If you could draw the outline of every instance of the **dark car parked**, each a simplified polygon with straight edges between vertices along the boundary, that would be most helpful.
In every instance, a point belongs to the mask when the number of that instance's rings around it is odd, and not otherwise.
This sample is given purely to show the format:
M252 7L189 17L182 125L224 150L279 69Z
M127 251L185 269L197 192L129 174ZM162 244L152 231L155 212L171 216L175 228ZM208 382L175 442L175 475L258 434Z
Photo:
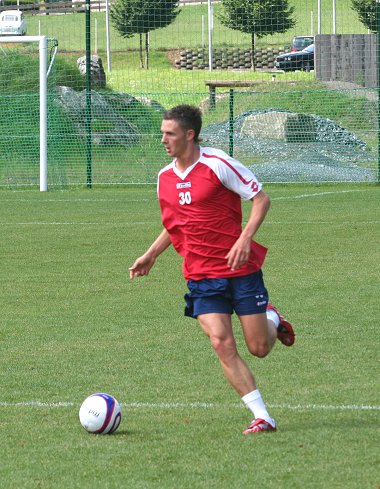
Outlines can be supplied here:
M280 70L287 71L291 71L300 70L309 71L314 69L314 44L310 45L301 51L286 53L278 56L275 61L275 67Z

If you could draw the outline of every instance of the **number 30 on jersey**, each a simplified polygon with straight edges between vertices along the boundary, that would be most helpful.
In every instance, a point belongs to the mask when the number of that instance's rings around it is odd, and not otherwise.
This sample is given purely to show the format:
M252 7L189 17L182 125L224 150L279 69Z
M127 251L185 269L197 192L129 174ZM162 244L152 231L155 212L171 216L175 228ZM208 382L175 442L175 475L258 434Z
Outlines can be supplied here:
M180 192L179 195L179 201L180 205L190 204L191 202L191 193L188 191L184 192Z

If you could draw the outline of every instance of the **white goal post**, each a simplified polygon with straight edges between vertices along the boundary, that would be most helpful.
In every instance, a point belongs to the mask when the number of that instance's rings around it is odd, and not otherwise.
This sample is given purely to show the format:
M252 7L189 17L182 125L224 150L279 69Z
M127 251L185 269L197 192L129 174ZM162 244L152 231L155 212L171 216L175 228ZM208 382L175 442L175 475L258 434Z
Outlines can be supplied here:
M40 191L47 191L48 186L47 169L47 75L47 44L48 38L45 36L0 36L0 48L2 43L29 43L38 42L39 46L39 85L40 119Z

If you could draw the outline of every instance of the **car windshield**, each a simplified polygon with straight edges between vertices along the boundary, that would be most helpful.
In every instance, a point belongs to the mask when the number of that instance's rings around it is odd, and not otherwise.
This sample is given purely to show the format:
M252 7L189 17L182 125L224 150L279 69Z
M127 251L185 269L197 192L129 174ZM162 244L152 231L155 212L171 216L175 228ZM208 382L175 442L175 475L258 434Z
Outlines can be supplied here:
M311 53L314 52L314 44L311 44L311 45L307 47L304 50L303 48L303 52L307 52Z
M312 39L310 38L295 38L293 42L293 47L300 50L303 49L312 43Z
M6 22L13 22L17 21L17 16L13 15L5 15L7 16L3 16L2 20Z

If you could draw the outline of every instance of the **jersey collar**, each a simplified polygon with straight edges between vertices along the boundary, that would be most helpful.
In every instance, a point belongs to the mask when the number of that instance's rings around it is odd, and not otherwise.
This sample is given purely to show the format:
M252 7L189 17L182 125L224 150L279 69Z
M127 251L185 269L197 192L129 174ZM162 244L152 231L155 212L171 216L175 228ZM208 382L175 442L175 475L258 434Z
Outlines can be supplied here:
M173 160L172 163L173 172L180 178L183 180L185 179L197 164L198 164L202 157L203 149L204 148L200 147L200 154L199 159L190 166L183 172L180 171L176 166L176 160Z

